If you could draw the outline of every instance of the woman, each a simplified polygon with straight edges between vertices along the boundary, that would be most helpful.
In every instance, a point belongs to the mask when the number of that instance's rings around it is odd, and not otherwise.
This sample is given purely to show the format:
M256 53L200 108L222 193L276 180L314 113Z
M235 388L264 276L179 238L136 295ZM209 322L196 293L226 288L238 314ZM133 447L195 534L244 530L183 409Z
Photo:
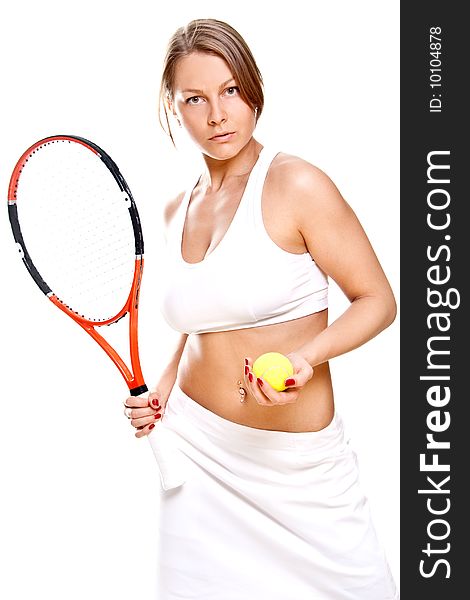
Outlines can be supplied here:
M169 43L162 76L161 97L171 137L170 118L174 118L201 152L206 167L196 180L165 207L167 270L163 278L162 310L166 320L182 335L149 399L127 398L125 412L140 437L149 434L158 418L174 435L190 466L188 479L181 487L161 493L159 599L249 600L267 596L276 600L389 600L398 596L372 525L367 502L359 487L355 456L344 437L340 416L336 413L328 361L367 342L393 322L397 311L393 291L356 216L327 175L303 159L266 147L252 136L263 109L262 79L251 52L240 35L224 22L204 18L177 30ZM281 393L253 374L253 360L269 350L286 354L295 368ZM350 307L333 323L328 325L328 276L335 280L350 301Z

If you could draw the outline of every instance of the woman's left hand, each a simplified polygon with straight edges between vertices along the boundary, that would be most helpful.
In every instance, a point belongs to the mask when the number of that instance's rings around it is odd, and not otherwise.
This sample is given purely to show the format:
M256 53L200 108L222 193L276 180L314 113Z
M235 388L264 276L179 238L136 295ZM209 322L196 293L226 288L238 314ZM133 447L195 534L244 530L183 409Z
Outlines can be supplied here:
M279 392L272 387L264 378L256 378L252 370L253 361L249 356L245 360L245 373L244 378L247 389L260 405L273 406L284 404L293 403L297 401L301 390L312 377L314 370L312 366L299 354L293 352L286 355L294 367L294 374L286 380L286 390Z

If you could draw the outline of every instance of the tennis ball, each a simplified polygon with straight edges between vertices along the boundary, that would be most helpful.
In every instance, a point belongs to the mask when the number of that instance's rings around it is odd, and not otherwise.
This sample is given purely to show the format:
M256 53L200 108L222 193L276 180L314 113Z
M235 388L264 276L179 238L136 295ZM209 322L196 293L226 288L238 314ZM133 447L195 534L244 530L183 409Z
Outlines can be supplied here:
M278 391L282 391L286 389L284 382L287 378L293 375L294 371L293 365L287 357L280 353L276 352L269 352L259 356L253 364L253 372L256 377L261 377L267 381L272 387Z

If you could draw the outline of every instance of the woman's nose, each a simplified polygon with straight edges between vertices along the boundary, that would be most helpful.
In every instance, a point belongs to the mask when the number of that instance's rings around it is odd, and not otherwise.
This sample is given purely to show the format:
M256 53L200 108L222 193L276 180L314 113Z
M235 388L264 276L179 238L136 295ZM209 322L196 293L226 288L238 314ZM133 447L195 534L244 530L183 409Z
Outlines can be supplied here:
M227 120L226 112L222 106L218 103L211 104L211 109L209 115L209 124L218 124L223 122Z

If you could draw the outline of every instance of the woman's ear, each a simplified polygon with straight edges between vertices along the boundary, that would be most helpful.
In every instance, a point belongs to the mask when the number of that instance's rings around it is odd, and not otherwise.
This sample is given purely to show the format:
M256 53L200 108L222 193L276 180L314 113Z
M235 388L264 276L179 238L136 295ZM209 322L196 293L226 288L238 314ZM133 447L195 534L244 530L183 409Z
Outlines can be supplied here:
M167 94L164 99L165 109L166 107L167 112L172 114L174 117L175 115L173 103L169 96Z
M178 123L178 124L181 128L181 123L178 118L174 108L174 105L172 101L168 96L165 101L166 101L167 108L169 113L171 113Z

